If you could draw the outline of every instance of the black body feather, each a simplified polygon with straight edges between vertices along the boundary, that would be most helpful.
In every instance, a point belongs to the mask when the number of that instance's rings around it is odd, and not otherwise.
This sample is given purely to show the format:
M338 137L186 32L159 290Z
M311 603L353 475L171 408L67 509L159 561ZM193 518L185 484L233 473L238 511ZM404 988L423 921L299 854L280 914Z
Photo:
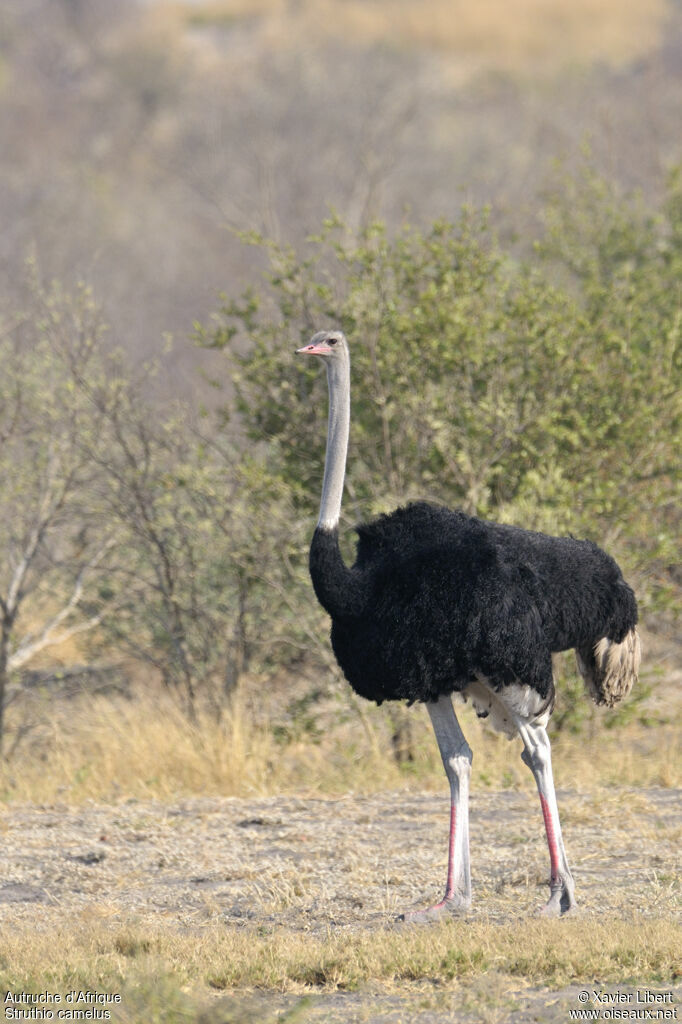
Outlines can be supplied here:
M603 636L619 644L637 622L637 604L615 561L592 542L554 537L488 521L420 501L358 527L357 559L351 569L345 565L339 551L337 530L316 529L310 551L310 572L317 598L332 618L331 644L344 674L357 693L380 704L383 700L434 701L441 695L464 689L476 676L484 675L495 688L518 682L530 685L549 704L553 697L551 653L571 648L589 649Z

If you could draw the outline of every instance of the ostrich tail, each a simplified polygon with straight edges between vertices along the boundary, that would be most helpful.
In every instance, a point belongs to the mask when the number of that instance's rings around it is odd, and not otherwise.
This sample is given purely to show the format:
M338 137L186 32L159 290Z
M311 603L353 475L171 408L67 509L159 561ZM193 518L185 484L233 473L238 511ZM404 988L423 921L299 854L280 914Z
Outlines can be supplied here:
M594 646L587 646L576 649L577 664L588 691L596 704L612 707L628 695L637 679L641 657L641 646L638 630L634 626L625 636L620 644L605 637L598 640Z

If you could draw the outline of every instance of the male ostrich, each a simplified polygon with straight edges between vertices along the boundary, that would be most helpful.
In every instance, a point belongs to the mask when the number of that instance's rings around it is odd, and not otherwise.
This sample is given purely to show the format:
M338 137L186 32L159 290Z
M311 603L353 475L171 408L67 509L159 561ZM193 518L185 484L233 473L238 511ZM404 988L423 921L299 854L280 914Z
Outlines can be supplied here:
M357 559L349 569L339 551L338 530L348 444L350 409L350 356L346 339L341 331L320 331L298 352L320 357L326 365L329 391L328 437L320 513L310 549L310 572L315 593L332 620L331 643L338 662L353 689L366 699L424 701L430 716L451 790L448 873L444 898L429 910L405 916L423 920L471 906L468 799L472 754L453 710L451 695L471 700L479 716L490 716L491 725L511 738L518 732L524 744L522 760L532 770L539 793L550 855L550 898L542 912L555 916L575 907L574 885L562 841L546 727L555 703L551 653L575 647L578 666L595 703L611 706L628 694L637 677L640 655L635 597L614 560L592 542L551 536L491 522L424 502L414 503L358 527Z

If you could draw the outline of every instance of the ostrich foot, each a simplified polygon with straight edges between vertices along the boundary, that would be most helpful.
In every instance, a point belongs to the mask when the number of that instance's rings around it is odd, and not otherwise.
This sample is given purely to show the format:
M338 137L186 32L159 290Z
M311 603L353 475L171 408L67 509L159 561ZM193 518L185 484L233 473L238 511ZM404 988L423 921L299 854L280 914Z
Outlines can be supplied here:
M538 910L538 915L540 916L553 918L563 916L566 914L575 912L577 908L572 881L570 883L563 881L551 889L551 894L547 903Z
M425 924L451 916L455 917L462 916L470 909L471 899L458 895L444 897L441 901L434 905L425 909L404 912L396 918L397 922L416 924Z

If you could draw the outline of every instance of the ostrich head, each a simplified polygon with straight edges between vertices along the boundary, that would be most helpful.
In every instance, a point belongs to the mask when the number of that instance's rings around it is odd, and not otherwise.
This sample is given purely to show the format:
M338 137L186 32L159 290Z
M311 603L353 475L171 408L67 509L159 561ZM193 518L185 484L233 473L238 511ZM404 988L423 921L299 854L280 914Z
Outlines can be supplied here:
M349 355L347 342L343 332L336 330L320 331L313 335L309 343L296 351L301 354L314 355L321 357L328 364L347 360Z

